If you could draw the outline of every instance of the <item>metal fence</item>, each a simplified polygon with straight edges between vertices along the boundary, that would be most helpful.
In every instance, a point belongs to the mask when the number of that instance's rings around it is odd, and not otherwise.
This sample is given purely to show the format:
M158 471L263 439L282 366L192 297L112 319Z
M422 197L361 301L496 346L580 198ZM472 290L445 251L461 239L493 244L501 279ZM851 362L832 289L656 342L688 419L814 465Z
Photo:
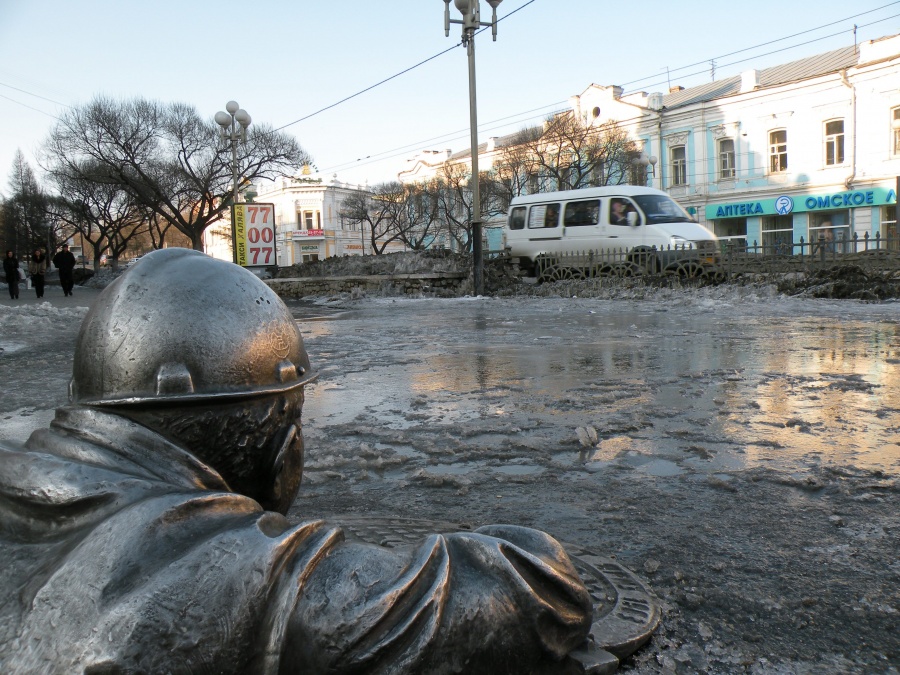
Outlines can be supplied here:
M544 283L566 279L585 279L601 277L627 277L664 275L722 281L732 275L805 272L841 265L855 265L869 272L888 272L900 270L900 237L886 238L877 234L873 237L866 235L834 242L823 238L816 241L782 242L774 244L749 244L728 240L717 242L701 242L699 246L690 244L663 248L591 250L541 255L523 271ZM500 251L485 251L490 258L505 257Z

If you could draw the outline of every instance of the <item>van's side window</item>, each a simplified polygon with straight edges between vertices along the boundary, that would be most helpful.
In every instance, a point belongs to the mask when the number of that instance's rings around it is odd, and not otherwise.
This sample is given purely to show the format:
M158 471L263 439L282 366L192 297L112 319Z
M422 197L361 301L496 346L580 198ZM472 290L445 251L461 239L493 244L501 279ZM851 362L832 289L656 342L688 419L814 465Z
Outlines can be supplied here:
M511 211L509 219L509 228L512 230L519 230L524 229L525 221L526 207L514 207Z
M559 226L560 203L552 203L550 204L539 204L531 206L528 219L528 226L530 229L539 228L554 228Z
M600 204L600 200L588 200L584 201L572 202L567 203L565 208L564 223L567 227L572 226L580 226L595 225L599 222Z
M609 222L613 225L628 225L628 214L632 212L638 213L638 224L640 224L640 217L639 213L630 199L616 197L610 200Z

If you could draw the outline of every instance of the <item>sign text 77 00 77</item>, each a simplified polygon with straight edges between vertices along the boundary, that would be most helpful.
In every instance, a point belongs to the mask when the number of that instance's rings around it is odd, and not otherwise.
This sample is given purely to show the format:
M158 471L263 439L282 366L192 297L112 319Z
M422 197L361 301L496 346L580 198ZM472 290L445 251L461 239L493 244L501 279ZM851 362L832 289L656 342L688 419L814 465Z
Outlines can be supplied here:
M234 212L235 222L243 222L244 227L236 230L236 239L237 261L240 266L261 266L275 264L275 237L274 204L238 204L234 206Z

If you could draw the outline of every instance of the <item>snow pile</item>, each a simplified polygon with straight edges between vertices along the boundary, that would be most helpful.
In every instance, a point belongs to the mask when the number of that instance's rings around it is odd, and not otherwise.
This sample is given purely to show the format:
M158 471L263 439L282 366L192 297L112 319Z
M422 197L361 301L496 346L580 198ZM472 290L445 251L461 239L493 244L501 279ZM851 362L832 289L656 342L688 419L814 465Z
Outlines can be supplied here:
M68 322L80 324L89 308L85 307L59 308L47 302L36 305L28 305L0 306L0 323L7 329L22 329L49 328L55 325Z
M410 251L377 255L330 257L315 262L303 263L280 269L278 273L278 278L294 278L328 276L360 276L402 274L418 274L448 272L467 273L471 266L471 259L467 256L444 250L429 250L420 252Z

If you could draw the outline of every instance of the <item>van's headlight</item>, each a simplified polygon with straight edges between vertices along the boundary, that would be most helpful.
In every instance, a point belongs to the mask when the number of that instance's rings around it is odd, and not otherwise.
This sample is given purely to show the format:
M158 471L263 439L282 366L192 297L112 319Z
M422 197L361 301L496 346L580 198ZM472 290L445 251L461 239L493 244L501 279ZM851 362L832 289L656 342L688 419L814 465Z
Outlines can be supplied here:
M685 246L689 241L683 237L672 235L671 238L671 245L676 247Z

